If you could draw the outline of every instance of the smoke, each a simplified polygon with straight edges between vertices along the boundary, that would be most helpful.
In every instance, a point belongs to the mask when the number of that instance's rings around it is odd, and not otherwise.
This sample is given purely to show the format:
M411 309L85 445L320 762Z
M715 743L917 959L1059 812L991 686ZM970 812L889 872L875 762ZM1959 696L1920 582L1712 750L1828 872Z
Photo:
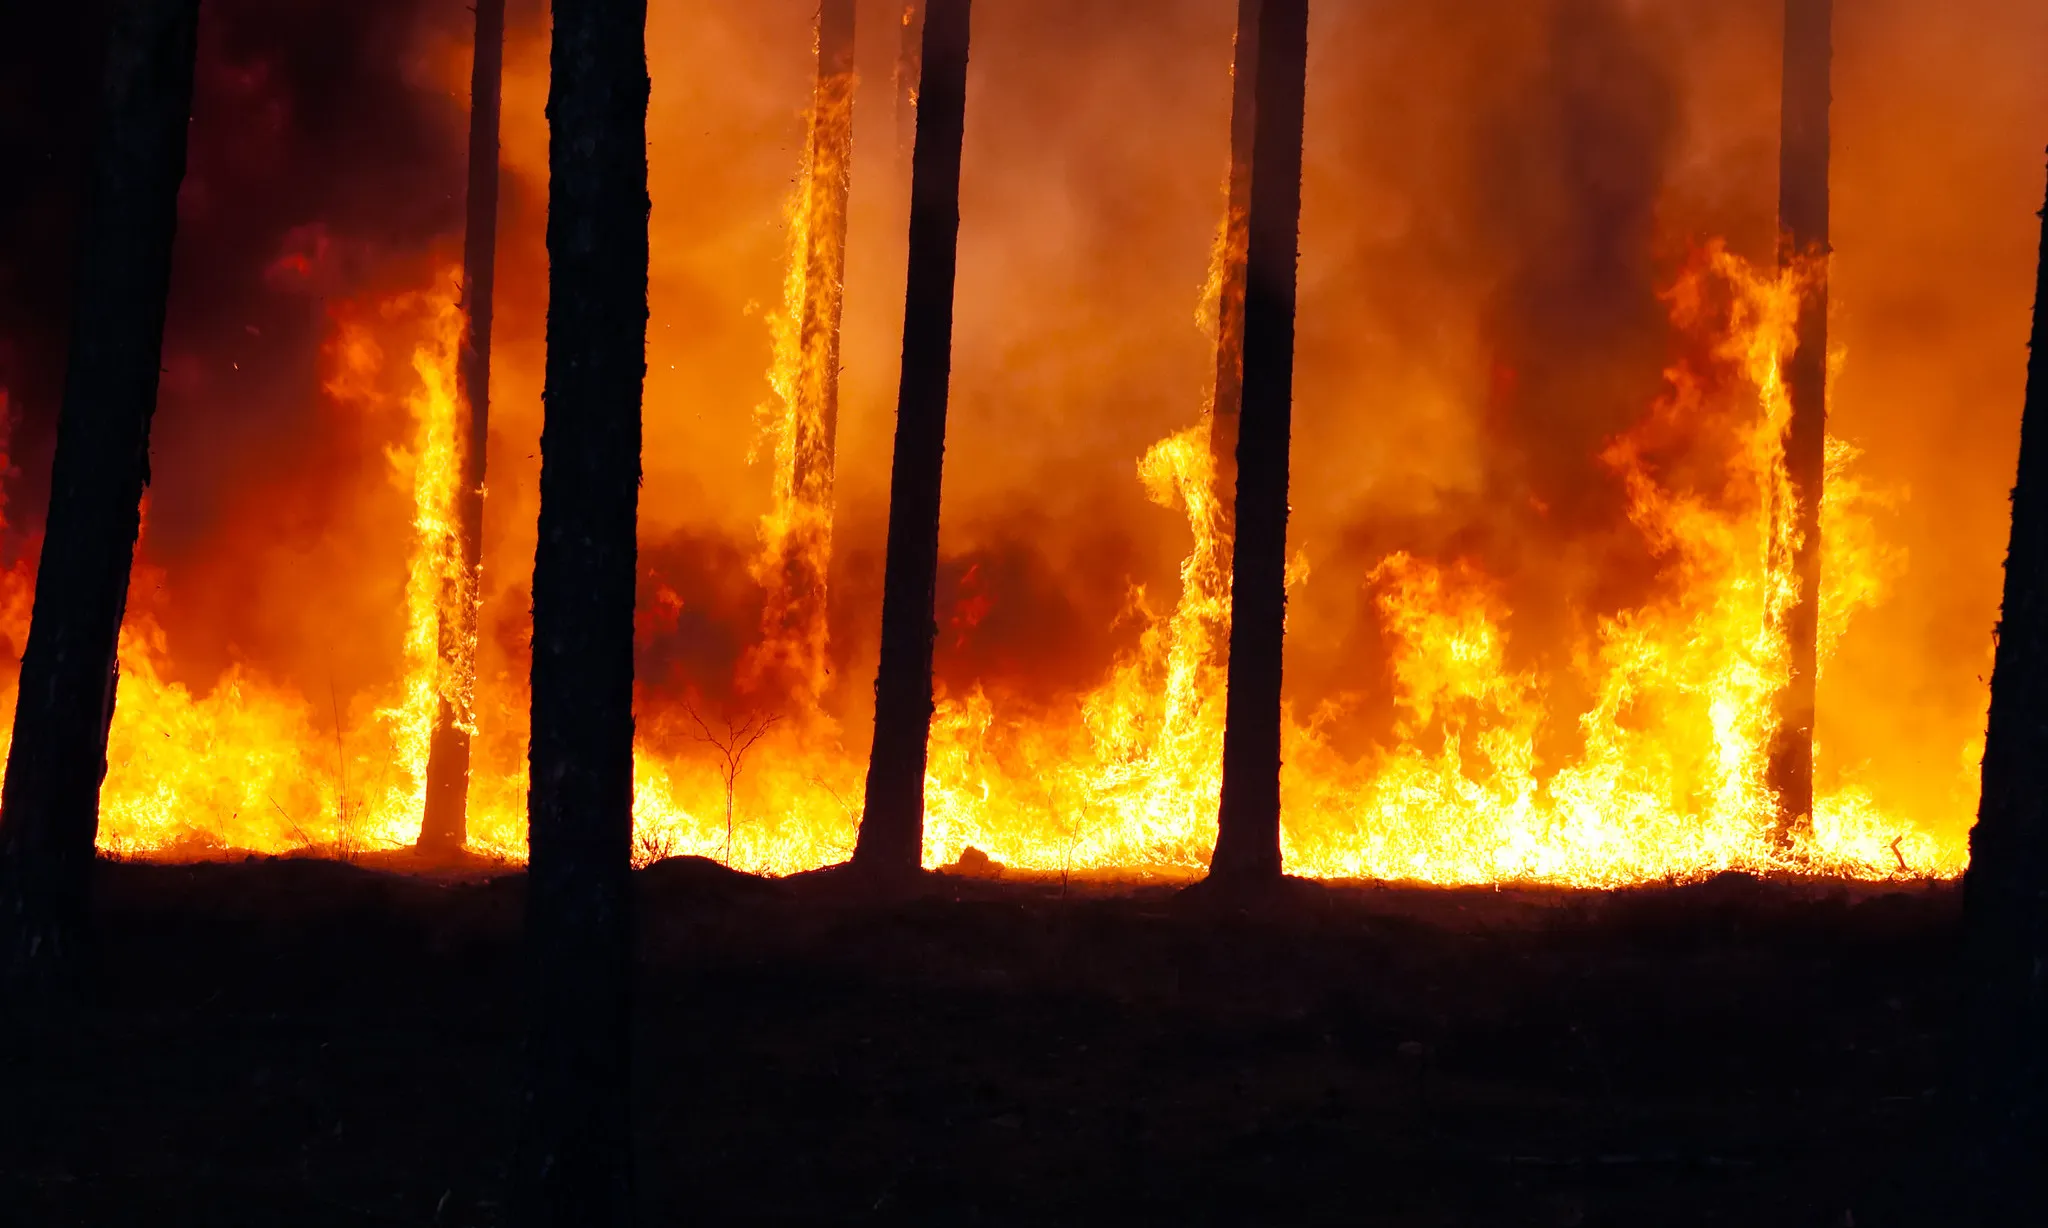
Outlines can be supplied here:
M1719 235L1753 259L1769 258L1774 223L1778 53L1776 0L1365 0L1316 6L1310 82L1291 541L1314 565L1290 607L1289 696L1300 710L1346 696L1351 723L1331 734L1358 751L1392 735L1385 645L1366 576L1392 550L1471 565L1501 587L1515 667L1553 666L1590 619L1636 604L1662 580L1599 453L1653 403L1680 351L1660 295L1695 244ZM241 659L314 693L375 688L396 670L409 507L384 455L405 425L350 412L322 393L336 321L352 318L386 339L386 374L404 376L406 320L378 314L385 299L442 284L459 246L470 11L439 0L212 0L207 4L144 551L165 587L139 596L164 624L176 672L198 685ZM1195 421L1213 366L1195 315L1223 202L1234 0L981 0L971 72L938 645L941 683L1052 708L1094 683L1135 637L1134 589L1157 611L1171 603L1188 534L1179 514L1149 503L1134 468L1149 444ZM2021 370L2027 249L2048 95L2023 50L2048 38L2048 19L2022 0L1838 6L1838 431L1865 441L1876 480L1914 493L1897 526L1922 579L1849 641L1823 686L1822 741L1846 706L1891 714L1835 723L1847 759L1881 758L1906 720L1926 745L1958 744L1981 715L1980 661L1991 621ZM738 703L732 673L760 623L746 566L773 479L747 463L771 354L761 310L781 297L783 221L814 71L809 0L652 5L650 145L654 239L642 547L640 675L643 707ZM102 2L29 6L30 36L0 38L0 373L16 415L9 519L32 532L43 506ZM849 747L865 746L900 337L905 173L888 96L896 6L862 5L834 572L834 711ZM546 6L525 0L510 13L483 670L524 676L545 328ZM1675 479L1715 442L1703 435L1655 458ZM1554 736L1569 742L1575 704L1558 694Z
M135 594L169 633L179 673L202 683L238 656L351 684L389 669L393 611L403 572L364 565L403 541L408 510L383 478L385 437L323 399L321 347L338 303L371 293L416 289L460 224L465 100L441 87L423 58L429 46L464 29L464 5L320 0L280 5L264 0L212 0L205 7L157 416L144 557L163 569L164 587ZM30 39L7 38L0 76L18 83L5 111L10 124L48 115L25 148L10 137L4 159L22 186L0 231L0 330L8 357L0 376L16 403L14 508L28 527L40 520L61 385L76 220L86 186L105 4L24 6L44 28Z

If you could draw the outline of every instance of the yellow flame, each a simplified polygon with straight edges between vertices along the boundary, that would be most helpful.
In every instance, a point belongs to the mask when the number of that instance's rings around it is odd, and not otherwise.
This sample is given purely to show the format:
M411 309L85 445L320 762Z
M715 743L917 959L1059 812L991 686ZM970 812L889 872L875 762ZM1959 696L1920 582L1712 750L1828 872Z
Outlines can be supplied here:
M407 627L403 648L405 679L402 701L375 714L393 727L399 767L414 784L414 804L422 807L429 750L438 709L445 702L468 732L474 733L472 685L475 644L473 632L461 631L467 624L461 604L475 601L475 581L463 565L457 502L463 477L456 370L463 318L454 293L396 299L392 310L423 314L426 332L410 363L419 383L405 402L415 427L411 448L387 450L395 479L411 487L414 511L406 596ZM445 653L442 637L457 628ZM452 270L444 280L452 284L460 275Z
M1763 276L1715 246L1667 296L1675 325L1710 346L1719 374L1740 376L1737 398L1713 372L1674 366L1665 395L1602 453L1661 569L1653 594L1633 608L1589 622L1563 665L1516 666L1503 590L1472 562L1393 552L1357 577L1381 618L1392 687L1392 738L1368 753L1340 750L1329 733L1350 714L1344 701L1286 716L1282 784L1287 864L1294 873L1455 883L1526 881L1599 886L1753 869L1878 877L1959 873L1967 848L1882 809L1839 768L1819 797L1812 831L1790 850L1776 847L1764 766L1787 662L1776 622L1789 597L1788 543L1771 510L1784 493L1783 428L1788 410L1777 370L1790 342L1798 276ZM219 848L352 850L403 846L417 833L426 731L444 692L435 643L454 554L454 365L460 322L452 293L423 293L383 304L383 324L411 336L400 395L371 330L342 324L328 345L330 399L409 414L411 444L391 454L392 474L414 501L404 676L392 694L321 704L238 667L201 696L167 677L165 634L144 609L133 610L121 636L122 681L103 796L102 848L164 857ZM1127 607L1142 634L1096 686L1067 704L1038 708L984 688L941 697L930 749L926 861L948 862L971 844L1013 867L1191 871L1204 864L1215 837L1229 603L1206 423L1162 439L1136 465L1146 493L1187 516L1191 540L1170 610L1134 589ZM752 752L727 849L724 781L703 756L669 751L677 714L643 710L635 773L638 856L725 855L738 867L782 874L842 859L852 848L863 763L785 723ZM1831 440L1824 522L1823 658L1857 610L1880 601L1903 562L1872 519L1894 497L1856 476L1854 448ZM500 676L478 679L471 846L511 858L524 856L525 680ZM1652 465L1656 442L1708 422L1725 429L1712 484L1678 485ZM20 566L0 577L0 630L19 648L26 633L32 577ZM1955 804L1972 805L1980 745L1958 750ZM144 566L133 583L145 593L156 580Z
M775 465L774 503L760 525L761 548L750 568L765 590L762 639L751 651L743 671L748 682L758 683L771 673L781 673L807 709L829 684L829 637L826 599L833 532L833 443L838 347L837 331L845 262L846 196L855 78L848 73L822 77L808 119L809 134L794 190L785 210L790 239L782 309L769 315L774 358L768 377L773 399L756 410Z

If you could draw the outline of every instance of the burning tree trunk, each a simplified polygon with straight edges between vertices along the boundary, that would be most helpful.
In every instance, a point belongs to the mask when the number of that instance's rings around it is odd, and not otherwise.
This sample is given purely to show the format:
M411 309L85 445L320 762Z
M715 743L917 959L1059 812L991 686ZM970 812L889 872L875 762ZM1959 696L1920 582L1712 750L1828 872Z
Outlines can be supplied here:
M757 573L767 584L762 643L748 663L752 675L777 674L787 689L813 707L829 681L827 596L834 509L834 477L855 83L855 0L825 0L819 11L817 76L804 171L795 211L789 313L794 331L779 338L775 380L785 411L786 468L778 475L776 507L766 524L766 550Z
M1308 0L1264 0L1260 7L1244 340L1242 421L1237 446L1236 540L1233 560L1232 619L1219 831L1210 876L1220 881L1274 880L1281 876L1279 774L1289 465L1308 19Z
M917 112L903 352L893 462L874 738L854 864L885 873L913 874L921 864L924 781L933 702L932 675L941 488L950 371L971 0L932 0L925 16L921 57L924 70Z
M902 7L900 42L894 77L897 142L899 156L913 148L916 132L916 114L922 71L923 54L924 0L905 0Z
M1988 1202L1977 1222L2041 1222L2048 1209L2040 1160L2048 1141L2048 917L2048 438L2048 211L2045 203L2020 450L1983 764L1981 804L1964 887L1973 1026L1965 1042L1975 1187Z
M460 849L466 841L466 809L474 719L475 656L489 401L489 381L499 163L499 135L505 0L477 0L463 284L464 332L458 364L458 411L467 417L456 433L461 450L461 484L456 496L461 574L448 582L440 603L439 662L440 699L427 767L425 809L419 843L422 850L445 854Z
M81 253L45 535L0 807L0 936L9 946L2 958L24 975L60 968L83 929L118 672L117 649L149 468L149 435L157 394L179 191L183 181L197 42L199 0L128 0L114 18L101 97L103 113Z
M1770 761L1771 782L1778 799L1781 842L1810 829L1813 801L1813 734L1816 706L1817 640L1821 569L1821 507L1825 465L1828 301L1831 20L1832 0L1786 0L1781 133L1780 268L1801 270L1802 290L1795 350L1784 371L1791 412L1784 447L1791 506L1777 513L1789 518L1793 543L1789 562L1796 594L1781 618L1789 650L1790 678L1779 704L1779 730Z
M551 280L539 524L534 574L527 923L533 975L526 1130L516 1171L525 1223L583 1228L628 1222L631 1176L628 1108L630 921L629 883L633 793L633 637L649 254L646 118L649 96L645 40L646 0L555 0L549 105L551 195L547 234Z
M1210 438L1218 492L1231 492L1236 479L1235 460L1243 392L1245 304L1251 198L1261 0L1240 0L1234 53L1231 139L1227 213L1217 252L1216 287L1217 364L1211 405ZM1234 510L1231 497L1218 499L1222 539L1227 547Z

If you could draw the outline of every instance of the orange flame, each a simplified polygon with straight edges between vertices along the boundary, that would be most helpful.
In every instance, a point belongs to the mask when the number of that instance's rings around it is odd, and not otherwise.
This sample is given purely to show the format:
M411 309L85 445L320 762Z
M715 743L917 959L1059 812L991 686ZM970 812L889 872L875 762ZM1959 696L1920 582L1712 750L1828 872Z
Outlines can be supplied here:
M1329 737L1343 709L1287 713L1283 789L1287 865L1298 874L1458 883L1520 881L1602 886L1746 868L1875 877L1959 873L1967 851L1875 806L1849 773L1819 797L1813 830L1789 851L1775 847L1764 765L1787 661L1775 623L1789 592L1786 543L1770 512L1782 489L1785 400L1777 369L1790 340L1797 276L1762 276L1716 245L1702 253L1667 297L1674 321L1747 389L1747 405L1708 370L1673 367L1664 396L1602 454L1629 494L1629 517L1662 566L1654 595L1586 627L1560 673L1513 665L1511 625L1499 589L1470 563L1392 552L1362 575L1389 642L1395 738L1366 755L1342 752ZM121 686L102 801L101 847L117 854L177 856L227 848L348 852L409 844L419 826L427 737L445 686L436 641L459 558L453 547L455 357L461 325L451 278L442 288L339 311L327 350L329 399L370 413L404 407L411 443L390 452L392 477L414 501L403 675L391 694L320 706L239 666L200 696L167 676L165 634L139 601L121 634ZM1170 612L1134 589L1127 609L1143 628L1135 647L1069 707L1037 710L980 689L941 698L930 753L926 861L948 862L970 844L1011 865L1044 870L1195 871L1214 843L1229 602L1205 424L1160 440L1136 466L1148 495L1185 513L1192 538ZM634 813L641 857L693 853L782 874L845 857L857 822L859 759L790 730L787 722L759 743L729 837L727 783L704 758L639 748ZM1855 477L1853 447L1831 440L1821 649L1830 653L1854 612L1881 600L1901 564L1871 518L1892 497ZM524 682L498 675L467 696L479 733L471 845L511 859L524 856ZM1727 426L1714 479L1685 485L1659 474L1655 444L1711 420ZM0 627L18 646L25 636L33 578L19 566L0 576ZM1545 763L1538 732L1565 720L1577 729L1571 754ZM379 337L410 336L410 363L387 364ZM1559 709L1564 690L1592 697L1581 712ZM157 582L145 562L132 583L143 594Z

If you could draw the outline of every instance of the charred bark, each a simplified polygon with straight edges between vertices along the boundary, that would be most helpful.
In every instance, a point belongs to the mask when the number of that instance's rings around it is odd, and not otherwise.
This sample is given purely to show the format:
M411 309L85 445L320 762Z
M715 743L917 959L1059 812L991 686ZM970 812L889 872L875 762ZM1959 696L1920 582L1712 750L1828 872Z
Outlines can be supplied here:
M554 0L550 100L550 293L539 522L534 574L527 921L532 992L526 1118L515 1177L523 1223L567 1228L625 1224L630 1216L631 1140L628 1113L633 634L649 255L648 225L646 0Z
M1797 544L1790 562L1798 594L1782 621L1791 663L1788 683L1778 702L1779 729L1771 752L1770 775L1779 806L1779 839L1785 844L1810 829L1813 803L1813 738L1816 708L1817 640L1821 571L1821 507L1825 466L1828 306L1831 25L1832 0L1786 0L1781 126L1780 267L1804 270L1794 352L1783 373L1792 411L1783 443L1793 505L1777 512L1792 519Z
M1236 536L1232 567L1232 621L1218 838L1210 878L1220 881L1269 881L1281 877L1279 774L1289 468L1308 23L1308 0L1264 0L1261 6L1246 293L1242 418L1237 445Z
M786 496L778 489L779 533L771 541L775 573L764 604L763 640L749 664L749 672L773 669L783 676L779 688L814 705L830 681L828 583L832 539L842 331L855 85L855 5L853 0L824 0L818 18L818 64L805 166L801 227L802 300L797 310L796 354L790 396L791 455Z
M199 0L128 0L112 25L103 82L102 117L81 251L45 534L0 809L0 959L11 974L37 979L61 972L83 934L118 671L117 650L149 468L149 437L157 393L180 186L184 177L197 41Z
M427 765L425 809L419 843L421 850L445 855L461 849L466 842L466 811L474 720L474 684L489 406L489 385L499 168L499 147L505 0L477 0L463 278L464 333L458 360L458 411L465 416L456 434L461 447L461 484L456 501L462 574L454 591L443 595L438 661L444 683Z
M2026 395L1983 762L1981 801L1964 888L1971 1024L1964 1051L1972 1180L1967 1185L1985 1200L1981 1223L2040 1223L2048 1214L2048 1185L2040 1162L2048 1143L2048 936L2048 437L2048 225L2048 203L2044 203Z
M1239 0L1233 69L1232 124L1226 221L1218 252L1217 288L1217 362L1211 405L1210 436L1222 538L1227 550L1234 520L1235 457L1243 390L1245 302L1249 236L1261 0Z
M971 0L930 0L922 41L923 82L917 110L903 352L893 461L874 738L866 788L866 806L853 859L855 866L887 874L913 874L921 864L924 782L933 705L932 671L942 475L949 390Z
M815 87L809 159L813 183L810 204L810 233L813 237L805 272L806 296L798 333L809 380L810 356L817 352L815 387L803 391L816 399L815 413L800 414L794 454L794 484L798 499L817 507L831 507L839 400L839 376L853 128L852 104L855 85L855 0L824 0L819 15L818 79Z

